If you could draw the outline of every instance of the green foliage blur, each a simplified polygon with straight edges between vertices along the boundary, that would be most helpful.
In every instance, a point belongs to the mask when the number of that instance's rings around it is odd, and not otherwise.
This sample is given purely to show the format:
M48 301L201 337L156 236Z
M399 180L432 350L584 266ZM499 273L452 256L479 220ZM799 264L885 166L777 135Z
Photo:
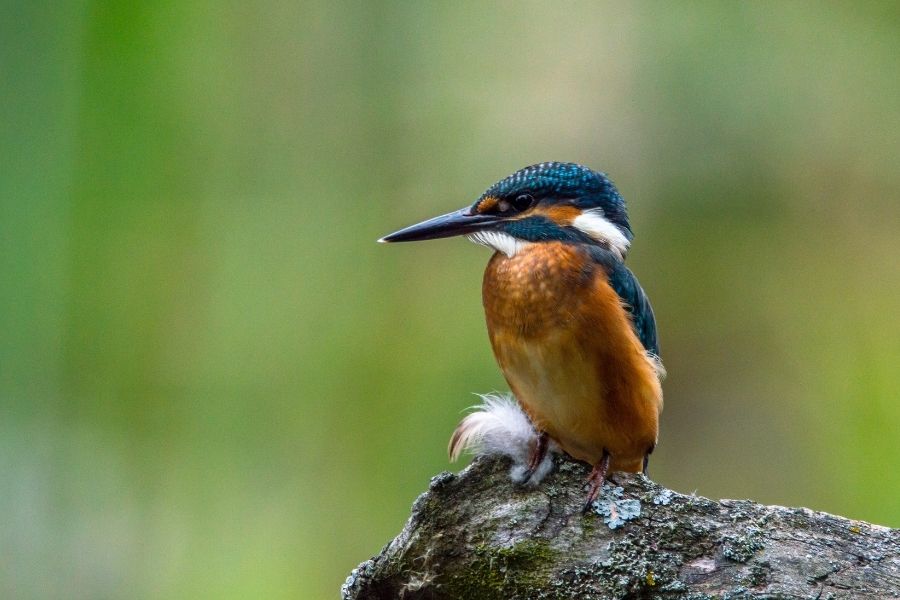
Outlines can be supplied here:
M488 347L480 304L480 279L488 251L458 239L383 247L374 240L396 228L468 204L494 181L527 164L549 160L578 161L609 173L629 202L636 238L629 261L655 305L668 377L660 443L650 467L653 478L680 491L808 507L900 527L900 12L898 3L636 3L173 2L83 2L3 2L0 28L0 598L334 598L346 574L398 532L415 497L447 463L446 440L475 393L506 388Z

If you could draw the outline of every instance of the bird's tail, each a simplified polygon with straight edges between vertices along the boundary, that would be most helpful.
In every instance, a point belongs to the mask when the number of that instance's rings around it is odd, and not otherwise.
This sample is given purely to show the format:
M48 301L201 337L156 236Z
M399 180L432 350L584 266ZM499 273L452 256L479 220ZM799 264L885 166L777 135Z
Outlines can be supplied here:
M531 453L537 443L538 433L522 408L511 394L492 393L480 395L483 403L477 407L460 422L451 437L448 448L450 460L455 462L464 451L480 455L503 455L512 458L513 466L510 474L513 481L520 481L525 475ZM552 452L558 451L556 444L551 441L547 455L531 476L528 483L538 483L553 467Z

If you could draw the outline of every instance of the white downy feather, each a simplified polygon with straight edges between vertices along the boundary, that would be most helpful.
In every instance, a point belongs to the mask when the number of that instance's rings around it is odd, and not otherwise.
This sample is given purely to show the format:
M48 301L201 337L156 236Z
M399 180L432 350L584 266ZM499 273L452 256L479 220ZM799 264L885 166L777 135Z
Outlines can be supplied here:
M451 461L455 461L465 450L477 455L501 455L510 457L513 463L510 473L511 479L518 483L523 481L532 450L537 442L538 434L524 411L511 395L494 393L481 395L482 404L478 406L460 422L453 434L448 449ZM528 483L536 486L552 469L553 463L552 453L559 451L558 446L550 440L547 454L535 470Z

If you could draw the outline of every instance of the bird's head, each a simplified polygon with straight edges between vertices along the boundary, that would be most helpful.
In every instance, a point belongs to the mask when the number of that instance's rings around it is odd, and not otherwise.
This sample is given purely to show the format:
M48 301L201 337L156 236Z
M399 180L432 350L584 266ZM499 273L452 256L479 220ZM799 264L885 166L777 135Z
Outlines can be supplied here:
M407 227L382 238L380 242L414 241L464 235L471 240L512 256L525 244L553 241L563 241L601 245L623 258L633 237L629 224L624 200L606 175L574 163L547 162L523 168L488 188L471 206Z

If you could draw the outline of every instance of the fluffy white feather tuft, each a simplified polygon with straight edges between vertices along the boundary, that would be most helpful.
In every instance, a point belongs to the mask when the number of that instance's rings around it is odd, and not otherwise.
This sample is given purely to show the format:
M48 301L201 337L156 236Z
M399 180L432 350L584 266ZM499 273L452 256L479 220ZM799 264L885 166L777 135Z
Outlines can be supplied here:
M666 378L667 372L659 356L655 354L651 353L647 353L647 358L656 373L659 380L662 381Z
M472 242L489 247L504 254L509 257L515 256L528 242L520 240L504 232L490 231L485 230L473 233L466 236Z
M573 220L572 225L594 239L609 245L610 249L618 254L620 258L624 257L629 247L630 243L628 239L619 228L606 218L601 208L593 208L585 211Z
M452 435L448 449L451 461L455 461L465 450L480 455L502 455L510 457L513 463L510 473L511 479L518 483L524 479L532 450L537 442L538 434L526 414L512 396L494 393L481 395L483 403L461 421ZM552 470L553 463L552 453L560 450L554 442L550 441L548 445L548 452L529 480L529 484L536 485Z

